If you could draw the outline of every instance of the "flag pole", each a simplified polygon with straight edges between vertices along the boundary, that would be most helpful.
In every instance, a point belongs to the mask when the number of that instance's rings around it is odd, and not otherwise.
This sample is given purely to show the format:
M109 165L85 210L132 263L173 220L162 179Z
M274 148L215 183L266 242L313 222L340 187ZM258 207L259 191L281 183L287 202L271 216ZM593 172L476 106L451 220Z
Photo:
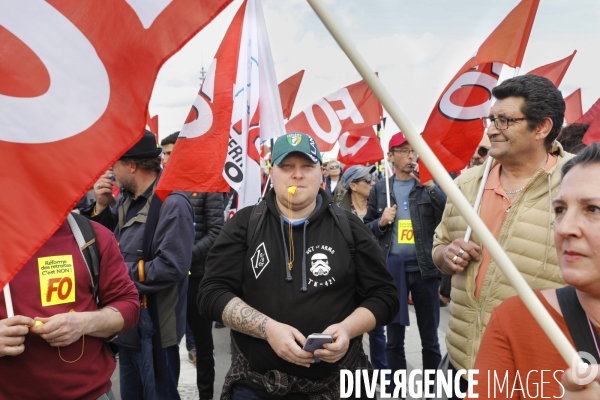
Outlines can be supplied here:
M482 177L482 181L479 188L473 209L477 213L480 205L485 185L486 185L490 170L493 159L490 155L487 160L486 166ZM465 242L469 241L472 231L471 225L469 225L465 234L464 238ZM513 78L519 75L520 67L516 67L513 76ZM484 135L486 134L484 131Z
M490 155L486 161L485 169L482 177L482 181L478 190L477 196L473 208L476 214L477 213L480 205L483 193L489 174L493 160L494 159ZM467 228L464 238L464 241L467 242L469 241L472 231L470 224Z
M267 180L263 189L262 195L261 198L264 198L266 191L268 190L271 178L270 172L267 179Z
M9 282L4 287L3 291L4 293L6 307L7 313L7 317L10 318L14 316L14 311L13 307L11 294Z
M386 191L387 207L389 208L391 207L390 194L390 187L389 183L390 177L390 169L389 167L387 158L384 158L385 166L385 171L386 179L385 177L386 183Z
M444 191L453 202L461 214L473 228L480 238L483 244L501 269L517 293L568 365L572 367L579 367L583 362L574 348L524 279L486 226L457 187L433 152L412 125L355 47L321 0L307 0L310 5L353 64L394 121L400 128L410 143L421 157L429 170Z

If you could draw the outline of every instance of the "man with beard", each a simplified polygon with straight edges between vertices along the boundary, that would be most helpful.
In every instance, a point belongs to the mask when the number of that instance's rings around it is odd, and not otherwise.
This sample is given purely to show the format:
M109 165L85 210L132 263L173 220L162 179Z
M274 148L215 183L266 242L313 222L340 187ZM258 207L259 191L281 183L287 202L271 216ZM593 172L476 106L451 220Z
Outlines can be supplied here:
M116 161L111 169L101 176L94 186L96 202L81 213L113 230L131 277L140 295L147 299L147 306L155 332L151 350L154 366L149 368L144 361L147 348L141 341L140 325L122 335L115 341L119 347L121 397L125 399L132 398L180 399L177 389L180 365L178 344L185 330L186 302L189 270L191 264L194 239L193 212L189 201L183 193L174 192L167 197L164 203L154 193L161 172L160 163L161 148L157 148L154 134L147 130L142 139ZM124 195L112 210L109 206L114 183L122 187Z
M314 139L306 134L294 132L277 138L272 154L273 166L271 173L273 188L258 205L240 210L226 224L209 253L205 275L200 287L199 306L201 313L214 320L221 321L232 329L232 364L225 379L222 399L325 399L340 398L340 369L358 370L370 368L362 347L362 335L376 326L388 323L398 311L398 301L392 279L385 267L382 253L373 237L358 217L333 205L331 197L320 187L322 158ZM312 353L302 349L309 335L315 333L332 334L334 341L313 352L322 361L316 363Z
M494 160L483 194L479 211L480 217L498 241L532 289L540 290L554 288L564 285L562 280L552 237L552 200L558 191L561 167L574 155L563 152L562 146L556 140L564 119L565 104L561 93L548 79L533 75L525 75L506 80L491 91L497 101L492 107L488 117L483 119L491 145L489 154ZM463 240L468 225L449 199L441 222L435 231L433 259L442 272L452 275L452 305L446 340L451 370L472 369L483 334L493 309L505 299L517 294L475 234L468 243ZM474 203L485 167L479 166L466 171L455 181L470 203ZM467 381L461 378L461 389L466 389Z

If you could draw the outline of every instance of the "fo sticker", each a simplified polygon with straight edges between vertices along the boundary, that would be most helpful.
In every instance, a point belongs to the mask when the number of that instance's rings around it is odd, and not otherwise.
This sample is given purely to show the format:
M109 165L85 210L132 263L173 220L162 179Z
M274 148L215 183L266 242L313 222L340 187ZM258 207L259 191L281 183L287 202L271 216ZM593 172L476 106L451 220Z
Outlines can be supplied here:
M38 258L38 263L41 299L42 306L48 306L75 302L75 276L72 255L64 255L60 256L55 256Z
M398 244L414 244L414 234L411 220L398 220Z

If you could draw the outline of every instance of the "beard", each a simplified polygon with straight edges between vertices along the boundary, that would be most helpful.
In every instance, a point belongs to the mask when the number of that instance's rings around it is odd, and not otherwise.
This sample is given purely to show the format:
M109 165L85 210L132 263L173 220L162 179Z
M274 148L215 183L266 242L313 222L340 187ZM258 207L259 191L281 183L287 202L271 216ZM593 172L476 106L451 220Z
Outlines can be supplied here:
M135 194L137 189L137 185L136 181L132 178L130 178L122 181L118 180L116 182L117 186L121 189L123 189L132 193Z

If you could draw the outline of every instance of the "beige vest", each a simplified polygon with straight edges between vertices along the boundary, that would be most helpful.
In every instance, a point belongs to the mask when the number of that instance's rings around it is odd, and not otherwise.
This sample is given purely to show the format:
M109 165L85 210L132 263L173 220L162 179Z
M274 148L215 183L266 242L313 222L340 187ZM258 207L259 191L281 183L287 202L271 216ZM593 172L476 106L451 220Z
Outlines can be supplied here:
M558 154L557 164L548 172L540 168L514 202L507 215L497 239L500 244L532 289L546 289L564 286L557 260L551 224L554 218L551 203L557 192L561 178L560 168L574 155L563 152L561 145L555 141L553 145L552 154ZM452 286L450 310L451 315L447 331L446 342L450 360L457 369L472 369L484 332L493 309L505 299L517 294L492 258L482 284L479 299L474 298L475 282L480 262L471 262L463 273L457 274L452 278ZM468 225L448 198L441 223L434 234L433 253L439 245L447 245L455 239L463 237ZM484 170L483 166L467 170L455 181L470 203L474 203ZM470 239L476 243L482 244L474 233Z

